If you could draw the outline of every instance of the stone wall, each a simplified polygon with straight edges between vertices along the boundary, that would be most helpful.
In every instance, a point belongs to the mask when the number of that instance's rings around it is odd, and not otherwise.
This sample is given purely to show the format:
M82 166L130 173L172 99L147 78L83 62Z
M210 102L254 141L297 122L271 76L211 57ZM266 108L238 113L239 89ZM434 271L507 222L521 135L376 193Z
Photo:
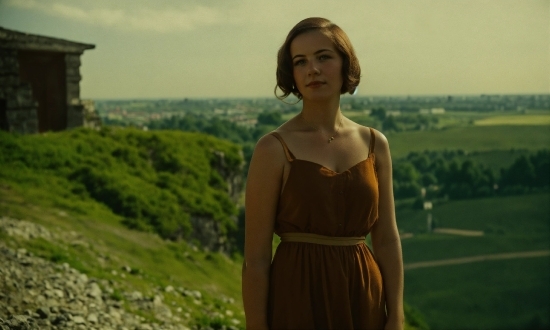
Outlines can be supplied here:
M18 49L10 49L0 48L0 99L6 100L6 107L7 127L10 132L16 132L22 134L28 134L37 133L39 129L38 120L38 104L33 98L32 88L29 83L22 82L19 75ZM83 53L65 53L65 60L66 93L67 115L67 129L77 127L84 126L86 119L84 114L85 110L80 98L80 88L79 84L82 78L80 74L80 68L81 64L80 57Z
M0 49L0 99L6 99L6 115L8 123L8 127L9 131L23 134L38 133L38 126L37 105L32 96L32 90L30 84L21 82L19 78L19 67L16 50L4 49Z
M81 63L80 58L81 54L65 54L66 74L66 86L67 108L67 128L79 127L84 125L84 115L83 113L84 109L80 99L80 89L79 84L81 79L80 68Z

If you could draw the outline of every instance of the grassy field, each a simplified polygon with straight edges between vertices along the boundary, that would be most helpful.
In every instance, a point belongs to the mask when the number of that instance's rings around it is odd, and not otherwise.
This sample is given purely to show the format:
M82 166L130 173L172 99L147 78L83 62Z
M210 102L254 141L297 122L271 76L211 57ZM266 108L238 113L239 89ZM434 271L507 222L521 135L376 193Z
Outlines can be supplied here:
M549 314L550 300L550 257L490 261L468 264L410 270L405 273L405 296L408 301L422 311L427 322L431 328L440 330L447 329L547 329L550 324Z
M550 145L550 126L482 126L459 127L430 131L413 131L385 134L389 141L393 159L406 156L410 152L415 151L419 152L427 150L433 151L442 150L452 150L461 149L468 152L479 151L522 149L534 150L546 148Z
M512 149L519 150L534 150L548 147L550 143L550 115L548 111L538 110L530 110L526 113L515 113L504 115L500 112L451 111L436 116L439 122L435 125L436 130L422 131L390 132L385 133L390 143L393 158L405 157L411 151L438 150L453 150L460 149L470 152L495 152L500 153L507 152ZM353 120L364 125L377 127L381 124L362 111L344 111L344 114ZM504 155L485 155L479 157L484 161L493 156L506 156Z
M480 126L508 125L550 125L550 115L529 115L517 114L519 115L514 115L494 116L474 121L474 124Z
M472 256L483 254L499 253L550 249L550 193L541 194L457 201L434 205L434 210L428 211L404 209L397 209L398 225L401 232L415 233L414 239L406 239L402 242L405 263ZM430 211L438 227L485 231L485 235L481 237L456 236L427 233L427 215Z
M397 217L400 230L417 233L425 232L427 214L432 212L433 218L438 221L438 226L474 230L485 230L493 228L501 228L506 233L516 233L534 234L549 230L550 202L550 194L546 193L517 196L509 196L494 198L452 201L436 204L431 211L404 209L397 209Z
M405 274L405 299L422 312L432 329L535 329L536 323L550 326L548 310L550 306L550 267L549 257L530 258L480 262L458 265L407 270ZM414 233L414 237L402 240L404 260L405 264L423 261L431 261L490 254L550 249L550 193L457 201L436 205L431 212L439 227L485 231L485 236L472 237L427 233L426 226L427 210L397 209L398 226L401 231Z

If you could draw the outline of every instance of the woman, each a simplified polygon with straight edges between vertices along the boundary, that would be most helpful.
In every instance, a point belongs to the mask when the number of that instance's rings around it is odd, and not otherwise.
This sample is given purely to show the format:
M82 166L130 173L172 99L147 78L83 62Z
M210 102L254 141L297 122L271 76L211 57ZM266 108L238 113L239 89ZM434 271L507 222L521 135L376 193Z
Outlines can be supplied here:
M245 259L243 266L243 299L248 329L402 329L404 320L402 303L403 287L403 273L401 247L395 218L391 176L392 172L388 142L380 132L357 124L342 115L339 104L341 94L354 92L360 80L360 67L348 37L338 26L323 18L308 18L298 23L289 33L278 54L277 85L283 92L282 99L292 93L303 101L302 112L259 140L250 164L246 193ZM274 232L282 238L272 261L272 238ZM373 254L363 241L368 233L372 235Z

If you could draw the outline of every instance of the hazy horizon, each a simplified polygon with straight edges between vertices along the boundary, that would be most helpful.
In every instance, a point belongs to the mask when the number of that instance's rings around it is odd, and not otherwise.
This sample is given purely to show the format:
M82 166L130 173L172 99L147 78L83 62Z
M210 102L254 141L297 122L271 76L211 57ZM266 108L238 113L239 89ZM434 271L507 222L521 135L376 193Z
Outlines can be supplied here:
M95 44L96 48L85 52L82 57L81 97L97 99L147 99L272 98L275 84L276 53L291 27L305 17L320 16L329 18L347 32L357 52L363 73L358 96L424 96L496 94L505 95L550 94L550 0L491 0L437 1L433 0L405 1L368 1L359 3L349 0L339 2L282 0L277 2L247 0L237 1L192 0L184 2L161 0L155 2L122 0L115 2L100 0L92 2L81 0L0 0L0 25L4 28L79 42Z

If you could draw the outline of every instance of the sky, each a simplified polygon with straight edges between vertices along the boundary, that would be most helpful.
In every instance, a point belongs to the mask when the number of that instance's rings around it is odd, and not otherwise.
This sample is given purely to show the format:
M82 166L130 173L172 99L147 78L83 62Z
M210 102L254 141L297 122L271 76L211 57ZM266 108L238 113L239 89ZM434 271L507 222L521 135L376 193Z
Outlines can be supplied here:
M86 51L81 58L81 97L85 99L270 97L275 87L276 54L290 29L302 19L314 16L325 17L337 24L348 34L358 55L362 70L362 80L357 94L361 96L387 95L523 94L550 93L550 0L315 0L184 0L0 0L0 26L9 29L97 45L95 49Z

